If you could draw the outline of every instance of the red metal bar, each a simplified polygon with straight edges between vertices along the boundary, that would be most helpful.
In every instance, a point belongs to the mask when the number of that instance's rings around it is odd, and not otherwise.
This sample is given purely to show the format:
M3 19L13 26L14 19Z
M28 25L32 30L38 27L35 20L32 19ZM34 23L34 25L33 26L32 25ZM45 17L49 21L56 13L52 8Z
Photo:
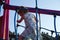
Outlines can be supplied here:
M38 13L45 14L54 15L55 14L59 16L60 16L60 11L54 10L44 9L38 8ZM4 5L4 9L14 10L19 9L19 6L15 6L6 4ZM35 13L36 12L36 8L27 7L29 11L30 12L34 12Z
M4 13L3 18L4 19L3 22L3 39L5 40L9 40L9 28L8 30L9 24L9 9L4 9ZM5 0L5 3L9 4L9 0Z

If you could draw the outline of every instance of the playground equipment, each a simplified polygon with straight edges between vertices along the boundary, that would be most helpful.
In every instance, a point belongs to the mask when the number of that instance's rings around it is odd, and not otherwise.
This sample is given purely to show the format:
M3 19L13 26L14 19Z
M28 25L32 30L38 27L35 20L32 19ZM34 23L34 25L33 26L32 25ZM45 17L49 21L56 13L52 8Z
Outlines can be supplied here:
M4 13L2 17L0 17L0 21L1 19L0 24L0 36L1 34L0 39L6 40L9 40L9 28L8 30L9 24L8 26L9 22L9 10L15 10L19 9L19 6L9 5L10 0L0 0L0 8L1 10L1 5L3 5ZM36 13L36 20L37 18L37 12L39 14L43 13L42 14L54 15L54 27L56 35L56 40L58 40L57 37L56 24L56 15L60 16L60 11L54 10L42 9L38 8L37 5L37 0L36 1L36 8L33 8L27 7L29 11L29 12L33 12ZM37 32L37 40L38 40L38 24L37 26L38 22L36 22L37 30L36 28ZM17 33L16 32L16 34L17 34ZM16 38L16 40L17 40L17 39Z

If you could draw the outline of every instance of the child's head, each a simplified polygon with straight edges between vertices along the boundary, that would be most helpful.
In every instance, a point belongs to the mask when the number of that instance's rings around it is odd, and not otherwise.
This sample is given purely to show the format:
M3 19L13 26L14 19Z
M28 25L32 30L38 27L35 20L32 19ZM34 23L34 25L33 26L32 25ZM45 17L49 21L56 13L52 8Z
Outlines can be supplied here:
M21 5L18 11L18 14L26 14L28 11L28 9L22 6Z

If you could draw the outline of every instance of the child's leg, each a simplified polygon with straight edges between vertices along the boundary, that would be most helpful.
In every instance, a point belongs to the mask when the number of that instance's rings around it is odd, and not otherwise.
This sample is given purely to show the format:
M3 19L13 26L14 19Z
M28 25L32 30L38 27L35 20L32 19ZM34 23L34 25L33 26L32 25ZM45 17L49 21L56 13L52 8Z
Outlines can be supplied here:
M35 30L31 27L29 26L27 29L27 30L29 33L29 37L33 39L31 40L35 40L36 38Z

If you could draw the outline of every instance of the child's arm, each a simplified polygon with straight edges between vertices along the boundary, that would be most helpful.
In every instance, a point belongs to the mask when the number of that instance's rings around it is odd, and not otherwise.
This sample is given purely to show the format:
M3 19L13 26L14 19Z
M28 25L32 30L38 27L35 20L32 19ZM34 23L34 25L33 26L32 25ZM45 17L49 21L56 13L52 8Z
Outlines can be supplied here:
M21 23L23 19L22 17L20 20L17 20L18 23Z

